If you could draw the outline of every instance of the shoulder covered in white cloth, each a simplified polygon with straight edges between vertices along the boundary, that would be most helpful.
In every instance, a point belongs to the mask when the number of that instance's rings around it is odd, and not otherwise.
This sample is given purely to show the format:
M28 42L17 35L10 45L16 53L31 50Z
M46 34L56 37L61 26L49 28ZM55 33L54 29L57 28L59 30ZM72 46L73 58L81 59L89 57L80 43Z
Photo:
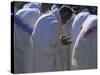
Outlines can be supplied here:
M91 28L95 26L97 26L97 16L95 15L92 15L88 16L88 17L85 21L83 25L83 27L76 40L76 42L74 46L76 48L77 47L80 40L81 38L82 40L84 36L87 31Z

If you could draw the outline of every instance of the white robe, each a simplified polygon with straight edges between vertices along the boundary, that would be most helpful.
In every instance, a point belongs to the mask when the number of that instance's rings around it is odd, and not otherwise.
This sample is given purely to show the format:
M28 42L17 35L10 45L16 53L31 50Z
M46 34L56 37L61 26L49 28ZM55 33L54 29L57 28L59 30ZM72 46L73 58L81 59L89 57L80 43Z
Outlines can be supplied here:
M42 15L38 20L36 24L35 29L33 32L32 37L34 49L34 53L35 57L34 59L35 65L35 72L44 72L51 71L62 70L62 60L60 52L61 48L60 50L61 46L60 48L61 45L59 37L60 35L60 29L59 25L60 26L58 21L56 17L54 17L56 16L51 13L53 12L50 12L50 13Z
M23 6L23 10L25 8L34 8L39 9L40 12L41 7L41 3L33 2L31 2L26 4Z
M69 32L69 30L71 27L72 22L74 18L74 13L70 20L68 24L68 27L66 29L66 25L63 29L62 26L63 26L61 21L61 17L59 11L61 10L55 5L54 4L51 8L51 11L55 16L59 22L60 24L61 32L61 36L63 34L67 36L67 35L71 34ZM65 62L68 60L67 58L68 56L66 55L69 55L65 53L67 53L66 48L67 47L61 44L61 56L63 64L63 70L66 70L68 67L68 63ZM61 43L61 42L60 41L60 43ZM58 61L59 63L59 60Z
M62 45L62 50L64 61L64 68L65 70L69 70L70 68L70 50L71 48L70 47L72 46L68 45ZM66 36L70 38L71 38L71 30L72 24L76 15L74 13L71 18L66 24L66 26L65 24L62 28L62 35Z
M96 29L97 25L97 16L93 15L92 15L88 16L88 17L85 21L83 25L83 27L77 38L75 42L75 44L73 48L72 57L72 64L73 66L77 66L76 70L77 69L93 69L97 67L97 27ZM90 30L90 31L86 36L85 34ZM76 61L76 65L75 63Z
M58 8L55 4L51 7L51 11L52 11Z
M80 12L75 18L72 25L71 35L73 42L74 43L82 27L82 25L86 19L90 14L90 13L84 10L85 11Z
M82 25L86 19L90 14L86 9L86 11L84 10L77 15L76 16L72 24L72 27L70 31L72 32L70 32L71 34L71 41L72 39L71 47L71 51L70 54L71 52L70 56L71 55L70 58L71 60L72 58L72 50L76 40L79 34L82 27ZM70 69L74 69L74 67L72 66L70 66ZM72 62L72 61L73 60L69 61ZM71 64L72 64L72 63L71 62ZM74 63L73 62L73 64L74 64Z
M33 48L32 41L30 39L31 34L30 34L24 30L23 31L24 26L22 27L18 26L15 21L14 28L14 72L17 73L21 73L34 72L34 67L33 63L34 65L33 56ZM34 29L34 25L39 17L39 12L37 10L29 8L24 9L26 8L22 9L20 9L16 14L16 16L20 19L22 20L20 21L27 25L27 27L31 29L32 30Z
M34 9L41 14L41 3L33 2L29 3L28 3L23 6L23 9L25 9L29 8Z

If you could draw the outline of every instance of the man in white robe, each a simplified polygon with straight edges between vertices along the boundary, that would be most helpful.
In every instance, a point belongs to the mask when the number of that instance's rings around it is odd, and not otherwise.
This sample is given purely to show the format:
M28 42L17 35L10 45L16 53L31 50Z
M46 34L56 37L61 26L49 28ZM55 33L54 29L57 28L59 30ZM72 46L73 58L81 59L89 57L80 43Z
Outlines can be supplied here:
M70 54L71 52L70 57L71 61L70 62L72 62L72 50L76 40L79 34L82 27L82 25L87 18L90 14L88 10L89 9L85 9L83 10L78 14L76 16L72 24L71 31L70 29L71 33L70 31L71 35L71 41L72 39ZM70 68L70 69L74 69L75 67L71 65ZM73 65L75 64L74 62ZM71 63L71 64L72 64L73 63Z
M83 27L78 36L75 42L75 44L72 51L72 63L75 63L74 65L72 64L74 66L75 65L78 67L75 69L92 69L97 68L97 16L95 15L89 15L88 17L83 24Z
M59 40L60 33L60 29L59 25L60 27L58 20L57 22L57 18L50 12L50 13L42 15L37 22L36 25L35 31L33 31L33 35L32 37L34 49L33 48L35 55L35 60L34 58L35 66L35 72L43 72L50 71L61 70L62 66L61 64L62 60L61 62L60 51L60 38ZM58 63L60 64L56 64L56 58L54 57L58 57L57 60L59 57L60 61Z
M36 8L30 8L30 5L29 7L27 6L28 7L19 10L15 15L14 31L14 72L17 73L21 73L34 72L34 68L33 53L32 41L30 40L30 36L31 36L33 29L34 31L34 26L36 22L40 15L40 11Z
M58 20L57 14L56 16L54 13L55 12L50 12L46 14L45 14L40 17L35 25L35 30L33 32L32 37L34 49L33 48L35 55L35 60L34 58L35 64L35 72L54 71L63 70L64 68L62 56L61 45L60 34L61 36L61 26ZM60 15L64 21L61 21L65 23L66 19L64 18L66 14L67 10L66 12L66 7L63 7L60 13Z
M60 12L60 8L56 5L53 5L51 8L51 12L54 14L58 21L60 25L60 29L60 33L62 33L62 29L61 28L62 28L62 24ZM61 46L61 56L60 54L62 61L62 65L63 69L61 70L64 70L64 65L65 67L64 62L63 54L62 50L62 46L61 42L59 42ZM56 65L58 63L59 63L60 59L57 55L56 60ZM58 64L58 65L59 65L59 64Z
M86 19L90 14L88 10L89 9L85 9L83 10L78 14L77 15L74 20L72 24L72 25L71 33L73 41L76 40L77 37L82 27L82 25ZM74 32L74 33L73 34L73 32Z
M75 17L75 14L73 14L72 13L72 9L70 7L66 6L68 9L67 10L67 14L68 12L71 14L72 14L72 15L68 21L65 21L67 22L63 25L61 20L62 19L58 17L60 17L60 13L56 11L59 11L61 9L57 9L59 8L55 5L53 5L51 9L51 10L54 14L55 15L57 16L59 23L60 21L61 26L60 26L62 30L61 36L62 35L63 35L67 37L70 37L70 34L71 26ZM70 45L63 45L62 43L61 48L62 46L61 50L62 48L61 52L62 50L62 56L64 68L64 70L68 70L69 69L70 61L69 63L70 57L69 53L70 55L69 50L70 52ZM67 18L69 15L66 15ZM69 10L70 9L71 12L70 13ZM62 7L63 7L63 6L62 5Z
M68 40L64 38L62 38L63 36L70 37L69 35L70 33L71 26L73 19L74 19L75 15L73 14L73 15L71 15L72 14L72 9L69 6L66 6L67 9L66 9L67 11L66 11L67 15L65 15L63 14L64 17L65 18L67 17L67 20L65 20L65 23L60 18L58 18L59 22L61 22L61 26L60 27L61 27L61 35L60 36L61 36L60 38L62 43L61 45L61 53L62 53L63 65L64 65L64 70L68 70L69 68L68 67L69 67L69 59L71 58L69 57L69 49L70 49L69 45L67 44L67 45L65 45L63 43L65 40ZM60 16L58 15L59 13L55 12L55 11L57 11L57 9L58 9L58 12L62 7L65 7L63 6L61 7L59 10L58 7L56 5L53 5L51 9L54 14L58 16ZM70 18L68 19L69 15L70 15ZM65 11L63 10L65 12ZM63 40L64 40L64 41Z
M70 68L70 56L71 44L67 45L62 45L62 47L64 58L65 70L69 70ZM69 38L71 38L71 29L73 21L76 15L73 13L69 21L64 25L63 24L62 31L62 35L67 36Z

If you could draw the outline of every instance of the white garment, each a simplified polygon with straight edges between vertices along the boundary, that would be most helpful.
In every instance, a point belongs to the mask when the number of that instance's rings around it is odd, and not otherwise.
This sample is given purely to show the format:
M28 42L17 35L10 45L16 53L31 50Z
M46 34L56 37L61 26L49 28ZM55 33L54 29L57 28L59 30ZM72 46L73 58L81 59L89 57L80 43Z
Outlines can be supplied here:
M97 67L97 28L96 30L97 22L97 16L93 15L92 15L88 16L88 17L85 21L83 25L83 27L77 38L75 42L75 44L73 48L72 55L72 64L73 66L77 66L76 70L77 69L92 69ZM91 32L87 34L89 35L85 35L92 27L92 30L94 26L96 28L92 31L89 31Z
M22 21L26 24L28 24L30 28L34 29L34 26L36 22L40 16L40 15L39 11L35 10L36 9L34 9L28 8L23 10L26 10L21 16Z
M33 3L33 2L29 3L28 3L23 6L23 9L29 8L36 9L38 9L36 10L40 12L41 8L41 4L36 2Z
M51 7L51 11L55 16L62 25L61 21L60 10L56 5L55 5L54 5Z
M50 12L50 13L42 15L38 20L35 26L35 30L33 32L32 37L34 49L35 56L34 60L35 64L35 72L45 72L49 71L62 70L62 60L61 62L62 58L61 60L60 49L61 51L60 46L61 46L59 42L60 42L59 35L60 37L60 29L59 25L60 27L58 20L57 22L57 18Z
M69 36L70 34L71 25L74 18L75 16L74 16L74 13L70 20L68 21L68 24L64 25L64 27L62 27L63 26L61 21L61 17L59 11L61 10L56 5L54 5L51 7L51 10L52 12L56 16L57 19L60 22L60 28L61 28L61 35ZM63 68L63 70L68 70L68 66L70 65L68 64L69 62L68 61L69 59L66 59L69 58L69 54L65 54L68 53L68 50L69 50L68 48L69 48L69 45L67 46L61 44L61 55L63 55L61 56L62 57L62 61L64 66ZM68 25L68 26L67 25ZM61 43L61 42L60 43ZM67 49L68 49L68 50Z
M75 18L72 25L72 31L71 29L72 32L71 33L73 42L75 42L76 39L81 29L82 25L86 19L90 14L90 13L86 11L85 13L85 9L84 11L80 12Z
M82 27L84 27L82 25L86 19L90 14L86 9L84 10L77 15L76 16L72 24L71 33L71 41L72 39L71 48L71 53L70 56L71 54L70 59L72 59L72 50L76 40L80 32ZM74 69L75 68L71 66L70 69ZM71 60L70 62L72 62Z
M72 46L68 45L62 45L62 51L64 60L64 64L65 70L69 70L70 66L70 50L71 48L70 47ZM76 15L74 14L72 14L72 16L70 20L65 24L67 25L63 25L62 30L62 35L66 36L70 38L71 38L71 30L72 24Z
M24 31L23 28L22 28L16 24L16 23L15 21L14 28L14 72L17 73L21 73L34 72L34 67L33 63L34 65L33 58L33 48L32 41L30 39L31 34L28 34L28 32ZM39 17L39 12L38 12L34 9L28 8L24 9L26 8L22 9L20 9L16 14L16 16L20 19L21 19L22 22L27 25L27 27L31 28L29 29L34 29L34 25Z
M56 9L57 8L58 8L55 4L51 7L51 11Z

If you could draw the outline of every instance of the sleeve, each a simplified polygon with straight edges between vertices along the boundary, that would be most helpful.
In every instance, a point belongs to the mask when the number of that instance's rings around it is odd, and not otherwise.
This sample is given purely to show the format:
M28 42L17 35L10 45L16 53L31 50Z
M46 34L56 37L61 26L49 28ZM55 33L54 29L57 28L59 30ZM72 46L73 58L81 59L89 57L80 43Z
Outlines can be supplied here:
M51 32L51 36L50 43L52 47L57 47L58 45L59 43L60 45L60 33L61 35L60 23L56 20L55 19L52 23Z

